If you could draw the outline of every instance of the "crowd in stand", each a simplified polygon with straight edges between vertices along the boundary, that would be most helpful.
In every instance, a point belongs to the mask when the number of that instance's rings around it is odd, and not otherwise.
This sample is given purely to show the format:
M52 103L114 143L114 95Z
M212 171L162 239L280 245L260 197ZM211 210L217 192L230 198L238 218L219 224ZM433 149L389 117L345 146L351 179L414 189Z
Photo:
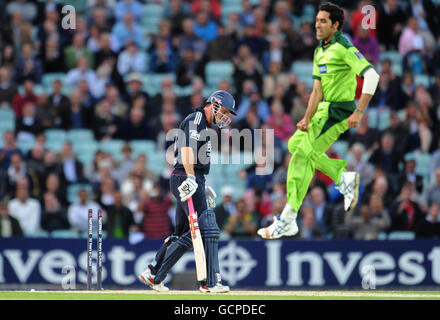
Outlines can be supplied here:
M72 230L84 233L87 229L87 209L104 210L107 235L116 238L126 238L131 234L142 234L147 238L162 239L172 232L174 204L168 188L169 165L160 176L150 171L149 154L133 157L130 142L137 140L153 140L161 151L167 148L164 135L205 100L206 66L211 61L230 61L233 66L232 78L220 81L216 89L230 90L237 102L237 115L232 126L238 129L274 129L274 172L263 176L256 175L257 165L241 171L239 179L246 179L246 191L241 199L236 199L232 181L217 192L220 200L215 210L224 238L254 238L257 229L270 223L274 215L279 214L285 205L286 172L290 157L285 145L306 110L311 87L290 67L297 61L311 62L314 50L319 44L314 35L314 19L306 8L318 9L318 0L241 0L241 11L223 15L223 3L218 0L172 0L168 1L114 0L84 0L87 9L77 13L75 30L62 28L62 1L14 0L0 3L0 110L13 110L16 129L1 131L0 164L0 237L32 235L41 231ZM329 178L317 171L299 216L301 239L340 238L377 239L382 232L410 231L418 238L440 238L440 6L430 0L335 1L345 8L346 18L343 32L380 73L380 82L376 93L359 127L341 136L348 150L329 149L328 156L346 158L349 169L361 172L361 201L355 211L344 213L342 198ZM65 142L60 153L47 148L45 131L55 129L90 129L97 141L121 139L127 142L121 151L123 160L117 161L102 150L97 151L91 164L80 161L70 142ZM144 34L141 20L143 11L148 2L163 6L164 14L155 33ZM159 94L153 95L145 91L142 74L175 74L174 80L164 77ZM362 7L376 5L376 28L362 29ZM48 93L36 90L47 73L66 73L63 81L55 78ZM28 152L19 149L17 141L21 139L36 141ZM67 189L72 184L82 184L76 192L76 202L68 198ZM188 95L176 95L175 85L190 88ZM398 52L399 62L387 56L385 52ZM421 163L419 155L428 156L429 162ZM378 126L375 118L380 118L385 125ZM428 83L417 82L419 78L428 79Z

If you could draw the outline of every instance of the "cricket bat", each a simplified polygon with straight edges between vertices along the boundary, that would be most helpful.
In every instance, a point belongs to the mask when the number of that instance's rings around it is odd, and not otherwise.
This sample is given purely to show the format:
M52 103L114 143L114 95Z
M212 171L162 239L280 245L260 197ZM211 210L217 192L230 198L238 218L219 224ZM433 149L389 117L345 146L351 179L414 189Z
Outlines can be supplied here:
M202 239L201 234L199 229L197 213L195 212L192 197L187 200L189 211L189 217L188 215L190 229L192 240L195 259L197 278L198 281L203 281L207 279L206 260L205 253Z

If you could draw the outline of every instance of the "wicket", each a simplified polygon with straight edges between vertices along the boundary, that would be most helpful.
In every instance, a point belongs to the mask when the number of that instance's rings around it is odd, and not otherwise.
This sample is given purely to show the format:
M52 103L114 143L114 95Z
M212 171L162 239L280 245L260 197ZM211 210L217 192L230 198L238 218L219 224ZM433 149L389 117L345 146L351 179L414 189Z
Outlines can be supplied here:
M93 241L93 225L92 221L93 217L93 210L89 208L88 213L88 226L87 249L87 290L92 290L92 263ZM97 233L97 262L96 266L97 280L97 289L102 291L102 218L103 218L101 210L98 210Z

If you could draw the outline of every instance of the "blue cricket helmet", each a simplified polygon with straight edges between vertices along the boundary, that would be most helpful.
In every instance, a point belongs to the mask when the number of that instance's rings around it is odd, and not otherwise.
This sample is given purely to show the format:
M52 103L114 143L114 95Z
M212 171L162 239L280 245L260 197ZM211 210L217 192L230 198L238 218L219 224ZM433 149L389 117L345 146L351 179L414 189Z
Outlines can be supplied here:
M218 90L211 94L206 101L206 103L211 103L217 105L221 107L222 106L229 110L233 115L236 115L235 104L235 100L231 94L227 92L222 90Z

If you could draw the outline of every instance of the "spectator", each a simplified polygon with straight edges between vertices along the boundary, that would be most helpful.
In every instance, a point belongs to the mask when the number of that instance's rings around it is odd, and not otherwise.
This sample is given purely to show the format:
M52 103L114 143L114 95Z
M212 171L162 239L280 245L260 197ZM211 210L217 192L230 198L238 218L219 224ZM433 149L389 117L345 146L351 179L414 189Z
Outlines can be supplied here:
M13 131L4 131L3 138L3 145L0 149L0 167L1 171L7 171L10 165L10 161L12 154L16 152L20 152L20 151L17 146L16 139L16 138Z
M48 109L52 110L54 114L54 127L60 128L63 124L63 119L69 111L70 107L70 102L68 97L62 92L63 84L60 79L57 79L52 82L52 94L48 98Z
M35 136L39 133L41 133L43 129L39 122L37 117L36 108L35 104L31 103L26 103L23 107L22 116L16 120L16 127L17 137L22 140L31 140L29 141L35 140Z
M195 15L201 11L211 13L216 20L219 20L221 17L221 4L219 0L194 0L196 1L191 1L191 4L190 11L192 15Z
M242 9L239 15L240 19L240 22L241 26L252 25L254 25L255 19L254 15L254 11L250 0L243 0L241 1L242 7Z
M0 202L0 238L13 237L20 237L24 234L20 226L20 224L18 220L10 215L9 212L8 204L6 201L2 200Z
M149 193L149 196L144 203L144 207L143 230L145 238L156 239L163 239L168 236L171 232L171 222L169 217L168 212L172 205L171 199L167 195L163 195L163 192L159 184L155 184Z
M78 202L72 203L68 208L68 220L70 225L72 229L82 232L87 232L88 228L88 210L93 210L93 222L96 223L97 219L97 213L101 208L98 203L89 199L88 190L83 188L78 191ZM106 217L106 212L102 211L103 215L103 220L105 223Z
M367 37L376 39L376 30L375 26L363 29L363 25L366 22L372 24L378 20L378 15L377 11L372 12L368 11L367 12L375 16L369 16L367 20L364 12L366 7L373 7L373 2L370 0L361 0L358 4L357 9L352 12L350 19L350 26L353 33L354 39L357 38L362 37L363 30L367 31L366 36ZM366 54L353 42L356 48L358 49L366 56ZM366 57L370 63L372 61Z
M196 57L196 52L192 48L188 47L189 48L184 49L181 55L181 59L176 68L176 84L180 86L186 86L191 84L194 77L198 76L203 77L204 75L203 66L200 62Z
M228 221L229 217L236 215L236 207L233 201L233 197L234 193L232 186L227 185L221 188L221 192L222 200L220 204L216 206L215 211L216 216L217 224L220 230L222 230L226 222Z
M369 199L373 194L378 195L382 198L382 202L389 208L396 198L395 193L396 195L399 191L397 183L390 183L389 180L394 182L395 179L389 179L386 174L380 171L381 170L376 170L376 174L373 182L366 186L365 195L362 196L363 199Z
M67 212L65 206L64 208L55 194L51 192L46 192L43 196L43 200L41 224L43 229L50 232L56 230L66 230L70 228L67 216Z
M61 153L61 160L58 166L58 171L60 172L61 184L66 185L70 183L79 183L85 181L83 173L83 167L82 163L78 161L75 157L72 147L71 143L65 142L63 146Z
M3 66L1 67L0 68L0 105L5 106L3 107L11 108L13 99L17 93L18 93L17 86L12 83L14 82L11 82L11 78L10 71L7 67Z
M198 36L208 43L209 42L216 39L218 35L218 28L217 24L213 21L209 19L208 13L204 11L199 11L196 16L196 20L194 24L194 34Z
M359 126L355 133L351 133L349 139L349 144L350 146L356 142L362 143L365 147L367 149L367 153L371 154L377 147L380 136L380 132L376 129L369 126L369 118L368 114L364 114L362 118Z
M246 100L238 106L237 115L234 119L235 121L239 121L245 118L249 110L256 112L258 116L262 121L266 122L270 115L270 111L269 107L265 101L263 100L257 87L253 87L250 93L249 100Z
M332 211L331 205L327 203L326 198L325 191L321 187L315 186L310 191L310 201L309 205L313 208L315 215L316 224L317 224L325 235L330 231L329 229L333 226L330 225L332 221Z
M295 130L295 127L290 116L284 112L284 109L281 103L277 101L274 101L271 106L271 114L266 122L274 129L274 135L285 143L292 136Z
M11 200L8 205L8 209L11 217L13 217L19 221L21 229L22 229L24 234L34 234L41 230L40 222L41 220L41 207L39 202L35 199L29 197L29 190L28 192L29 185L26 179L27 178L23 178L17 182L16 198Z
M377 36L380 44L384 46L386 50L397 50L400 36L403 29L404 24L407 19L407 17L401 6L400 2L397 0L385 0L381 6L379 10L379 16L377 22Z
M398 167L399 163L401 160L401 155L396 152L395 145L394 137L390 134L384 134L380 140L380 147L376 149L370 157L369 162L378 167L382 168L388 174L397 175L399 170Z
M249 79L254 81L254 82L261 93L263 86L263 77L261 72L259 69L256 58L252 56L249 56L244 63L244 68L241 70L235 70L233 76L236 86L242 87L244 81Z
M423 39L419 33L419 24L418 20L414 17L410 17L408 20L407 25L404 29L401 36L399 40L399 47L398 49L403 58L408 54L408 53L414 49L419 48L423 48Z
M284 104L287 103L291 103L284 96L285 88L287 88L289 84L288 75L281 72L281 64L276 62L272 62L269 66L269 73L264 76L263 85L263 97L271 104L272 100L278 98L278 100ZM283 106L283 109L285 110L289 108Z
M86 58L90 68L94 68L94 57L93 52L89 50L86 46L85 39L83 35L79 33L75 33L73 37L72 45L65 48L64 51L64 61L66 70L70 70L76 67L78 63L78 58Z
M101 65L105 60L112 59L116 60L117 56L116 52L120 50L120 45L117 41L114 36L107 32L101 32L98 42L98 50L94 54L94 59L96 66Z
M145 73L147 70L147 58L146 54L142 51L140 51L137 45L134 41L128 41L126 45L125 50L120 53L118 58L117 69L120 75L124 76L132 72Z
M440 238L440 203L432 203L429 208L428 213L424 219L417 225L416 230L416 238Z
M18 184L22 179L26 179L28 188L31 192L32 196L38 197L40 192L40 187L39 183L38 176L35 171L27 168L25 161L24 162L20 153L16 151L11 154L10 159L10 165L7 170L6 183L8 194L12 197L17 192Z
M361 143L354 143L349 150L348 154L352 156L352 160L348 161L347 167L348 166L352 168L360 174L362 183L365 185L371 183L374 177L374 167L368 162L364 156L366 152L364 145Z
M115 190L113 194L114 203L108 207L106 211L108 218L105 228L108 233L108 237L119 239L128 238L130 232L139 230L134 221L133 215L130 209L124 206L121 193L119 190Z
M108 103L112 114L120 118L122 118L126 117L128 109L129 109L128 105L121 99L121 96L118 88L114 85L110 84L106 86L104 99L99 103L96 106L96 113L100 113L101 104L105 102L106 103Z
M67 207L68 203L66 196L65 188L60 184L60 180L59 175L54 172L50 172L45 178L45 194L48 193L52 194L60 204L63 208ZM44 199L42 199L43 203Z
M98 81L96 73L93 69L90 69L88 59L85 57L81 57L77 59L77 67L72 69L66 74L65 83L72 87L76 87L81 80L85 80L90 88L94 88Z
M354 239L359 240L373 240L378 238L379 232L385 231L390 225L391 221L387 211L384 207L381 196L374 194L369 198L369 204L362 204L359 209L359 214L355 216L355 210L349 211L346 216L345 223L352 233Z
M125 18L127 13L131 14L136 20L140 19L143 13L143 4L140 2L136 0L122 0L120 1L115 4L113 13L117 21L121 21Z
M434 180L428 187L424 189L424 191L422 195L421 202L422 203L424 208L428 208L431 204L436 203L440 204L440 167L435 170L434 175Z
M174 73L176 66L176 62L177 58L174 53L168 45L165 39L161 38L157 38L155 42L156 46L155 50L152 53L150 59L150 72L159 73Z
M23 43L21 50L21 55L20 59L18 59L16 67L16 79L17 83L22 84L26 80L31 80L35 83L40 83L41 81L43 70L43 66L41 60L37 58L31 43Z
M181 57L184 57L184 52L190 49L193 51L194 56L194 60L197 61L201 60L201 59L205 53L207 46L206 42L202 38L195 34L194 29L194 21L190 18L186 18L182 24L183 34L180 38L178 52Z
M24 81L24 90L23 94L19 93L13 98L12 103L13 108L15 113L16 118L23 116L22 115L23 108L26 103L32 103L36 104L38 100L37 96L34 91L34 83L33 81L28 79Z
M23 21L28 22L33 22L34 20L37 16L37 8L36 4L30 1L24 0L16 0L8 3L7 7L6 5L6 10L9 15L11 15L17 12L21 12L23 19Z
M302 215L301 226L299 236L300 239L307 240L318 239L323 237L324 233L320 226L316 223L316 219L314 210L312 206L308 205L303 205L300 210L301 210L301 217Z
M143 39L141 30L139 26L135 21L134 14L127 12L123 14L123 19L115 24L112 29L112 35L117 43L119 43L122 47L126 46L128 41L133 41L138 47L142 47Z
M225 233L234 238L250 238L255 236L258 224L258 216L254 213L247 210L246 204L244 200L239 200L236 204L236 213L234 216L230 216L228 220L223 229Z
M408 129L400 120L397 112L394 111L390 113L389 120L389 127L385 129L381 132L381 135L387 134L391 134L393 136L394 140L399 142L395 147L397 152L402 155L405 154L408 137L409 136Z
M102 175L102 176L99 182L99 188L97 192L96 193L96 200L100 206L106 210L107 212L108 207L109 207L114 204L114 194L116 190L116 184L115 180L111 177L111 173L109 172L108 175ZM110 163L106 166L108 167L110 172L112 168L112 167ZM101 162L101 167L102 165L106 162Z
M376 65L379 59L379 45L377 41L375 36L372 35L370 30L377 30L374 28L364 29L361 24L359 26L357 34L353 39L353 44L364 56L371 64Z
M231 35L226 33L225 26L219 25L217 30L218 36L207 44L207 57L208 61L231 61L234 53L235 45L234 39Z
M406 8L407 14L416 18L418 22L419 28L419 33L422 37L426 48L430 51L434 49L435 45L435 39L439 34L439 28L440 26L438 21L435 17L438 11L435 4L430 0L411 0Z
M409 182L414 185L415 189L419 195L423 192L424 183L423 185L423 177L417 174L416 173L416 161L413 159L407 159L404 163L404 169L399 176L398 180L398 184L401 188L405 183Z
M414 186L410 183L406 182L403 186L400 191L400 195L396 202L391 206L390 211L391 219L392 223L391 224L390 231L415 231L419 223L423 220L424 216L418 203L412 200L414 198L413 195Z
M148 125L145 119L145 114L143 110L139 108L132 108L128 118L122 121L115 136L116 137L125 140L152 139L152 134L151 129Z

